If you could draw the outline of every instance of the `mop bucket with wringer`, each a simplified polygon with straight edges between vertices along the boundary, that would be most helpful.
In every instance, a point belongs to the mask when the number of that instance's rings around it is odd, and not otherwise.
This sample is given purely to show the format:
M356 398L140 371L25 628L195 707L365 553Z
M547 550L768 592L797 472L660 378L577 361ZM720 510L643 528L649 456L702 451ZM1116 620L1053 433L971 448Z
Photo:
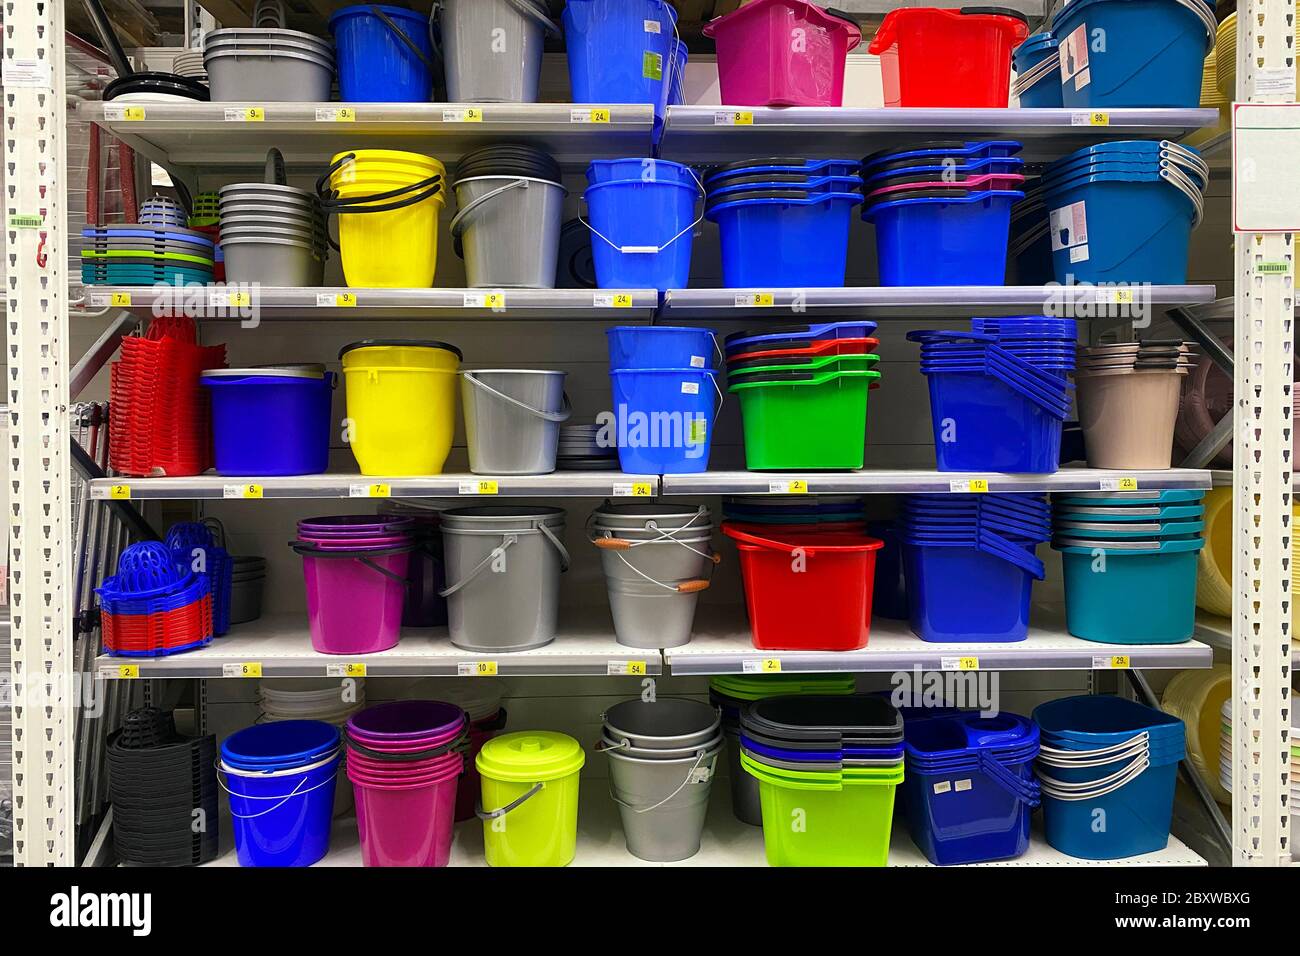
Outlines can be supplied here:
M502 735L486 742L474 762L481 776L482 800L476 812L483 821L485 856L489 866L565 866L573 860L576 849L579 773L585 762L585 754L579 742L564 734L544 731L528 731Z

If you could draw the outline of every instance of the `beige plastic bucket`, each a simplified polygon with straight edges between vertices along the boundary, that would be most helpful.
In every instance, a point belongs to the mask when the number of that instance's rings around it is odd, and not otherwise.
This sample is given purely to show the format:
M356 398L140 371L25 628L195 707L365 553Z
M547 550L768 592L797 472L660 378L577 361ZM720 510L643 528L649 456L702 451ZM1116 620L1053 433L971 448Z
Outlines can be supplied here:
M1178 412L1181 387L1185 372L1176 370L1143 371L1125 370L1076 372L1077 405L1090 467L1111 469L1166 469L1171 467L1174 427Z

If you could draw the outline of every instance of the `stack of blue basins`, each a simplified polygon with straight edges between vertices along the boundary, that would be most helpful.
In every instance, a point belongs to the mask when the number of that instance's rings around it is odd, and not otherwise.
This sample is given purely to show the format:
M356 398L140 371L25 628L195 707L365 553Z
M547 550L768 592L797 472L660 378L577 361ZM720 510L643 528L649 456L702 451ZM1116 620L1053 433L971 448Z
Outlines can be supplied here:
M1011 207L1021 196L1023 160L1013 157L1022 147L1015 141L964 142L941 141L917 144L904 150L889 150L871 154L862 160L863 220L875 225L880 284L884 286L1004 285Z
M1038 726L1026 718L1006 712L987 719L971 713L906 722L905 727L906 774L903 786L907 821L912 840L935 865L958 865L1018 857L1028 849L1031 814L1042 800L1032 764L1040 750Z
M796 288L844 287L852 209L861 204L856 160L809 160L787 157L770 157L717 166L706 178L706 218L719 225L724 285L729 288Z
M1195 626L1195 597L1199 551L1205 546L1203 491L1171 489L1127 492L1075 493L1054 497L1054 549L1062 553L1067 631L1077 637L1109 644L1181 643L1192 638Z
M1203 192L1209 177L1208 166L1195 149L1165 141L1115 141L1085 147L1049 165L1042 177L1053 252L1053 266L1057 283L1144 283L1176 285L1186 283L1190 233L1204 218Z
M1036 545L1051 538L1049 505L1040 495L960 494L955 495L906 495L897 524L903 548L911 628L923 640L940 643L989 642L1017 642L1027 638L1032 581L1045 578L1044 564L1035 556Z
M208 579L212 596L213 636L222 636L229 631L231 600L233 581L233 560L225 548L217 545L210 526L197 522L183 522L174 525L169 529L164 543L171 551L178 564L189 567Z
M818 524L848 522L862 524L865 520L863 499L850 495L820 495L813 499L800 495L757 497L729 497L723 499L723 514L730 520L759 524L790 525Z
M216 248L212 239L195 230L179 227L138 224L92 226L83 229L82 284L106 284L128 286L145 286L157 284L206 284L212 282Z
M1070 413L1072 385L1067 377L1074 367L1076 328L1073 320L1026 316L973 320L973 332L923 330L909 333L908 339L921 344L921 370L928 378L937 465L939 471L995 471L1017 473L1053 473L1058 470L1062 424Z

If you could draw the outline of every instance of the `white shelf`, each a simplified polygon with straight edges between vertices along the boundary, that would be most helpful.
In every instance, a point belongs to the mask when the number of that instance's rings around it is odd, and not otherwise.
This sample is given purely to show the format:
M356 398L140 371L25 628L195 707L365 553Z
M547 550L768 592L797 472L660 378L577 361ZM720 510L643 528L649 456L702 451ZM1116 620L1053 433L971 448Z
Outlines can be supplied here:
M1029 637L1021 643L928 644L913 634L906 622L873 618L867 647L857 651L825 652L758 650L753 645L745 618L740 608L702 608L697 616L694 637L688 645L663 650L665 661L673 675L709 675L780 671L789 673L876 672L891 673L919 667L925 670L1090 670L1123 667L1119 657L1128 657L1128 667L1143 669L1183 669L1211 667L1214 658L1210 647L1195 640L1173 645L1114 645L1097 643L1070 636L1065 630L1063 614L1056 608L1033 607Z
M792 483L801 482L809 494L922 493L966 493L971 480L987 481L989 493L1016 492L1033 493L1113 490L1120 479L1134 478L1140 489L1209 489L1211 481L1209 471L1184 469L1121 471L1081 468L1067 468L1052 474L1032 475L941 472L929 470L868 470L853 472L775 472L723 471L689 475L666 475L661 478L662 494L670 495L732 494L741 495L789 494Z
M640 860L627 851L616 805L603 791L605 781L584 778L580 797L576 854L571 867L767 867L762 829L738 821L731 812L727 781L721 778L714 784L700 852L688 860L672 863L656 863ZM1019 858L974 865L984 867L1177 867L1204 866L1206 861L1172 835L1165 850L1121 860L1095 861L1070 857L1049 846L1036 826L1027 852ZM322 867L361 867L362 863L355 818L345 817L335 820L329 854L316 865ZM449 867L484 867L483 824L476 819L456 824ZM927 867L932 866L912 841L901 821L892 832L888 865L895 867ZM238 865L226 820L222 819L224 852L208 866L229 867ZM588 760L600 759L590 754Z
M564 676L657 675L663 672L660 651L629 648L617 643L607 611L561 612L560 633L550 645L533 650L508 653L477 653L453 647L446 628L404 629L398 647L378 653L363 655L328 655L313 651L305 615L277 615L239 626L202 649L161 658L130 658L101 655L96 659L95 676L104 679L181 679L257 676L257 668L245 673L243 665L257 664L263 677L314 677L341 676L330 669L351 664L365 664L365 676L461 676L462 667L472 670L485 663L494 664L497 676Z
M1231 619L1210 614L1202 610L1197 609L1195 637L1212 647L1231 651L1232 646ZM1300 641L1293 640L1291 647L1291 664L1293 668L1300 668Z

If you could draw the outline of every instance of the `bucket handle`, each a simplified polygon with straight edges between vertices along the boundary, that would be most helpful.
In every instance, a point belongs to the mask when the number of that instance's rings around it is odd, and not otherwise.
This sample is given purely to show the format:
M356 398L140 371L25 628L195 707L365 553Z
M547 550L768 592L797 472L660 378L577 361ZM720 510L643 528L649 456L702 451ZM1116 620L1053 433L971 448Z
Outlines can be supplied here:
M656 543L651 541L631 542L622 539L606 538L595 538L592 542L598 549L610 551L635 574L646 581L671 592L686 594L700 592L709 588L711 584L711 579L692 579L673 584L667 584L649 576L633 565L622 552L643 544ZM702 552L682 542L675 542L680 546L705 558L710 562L710 568L719 564L722 556L716 552Z
M1096 799L1117 791L1133 781L1151 766L1149 757L1145 752L1135 756L1132 762L1120 770L1097 780L1076 782L1061 781L1042 773L1038 772L1044 794L1055 799L1070 802Z
M304 796L308 794L331 784L336 780L341 766L341 761L333 773L325 780L305 790L300 789L306 782L306 778L299 782L292 792L284 796L262 796L239 794L230 790L222 778L222 771L218 765L216 769L215 777L218 783L225 792L231 796L246 800L279 800L280 802L265 810L254 814L237 814L231 808L231 816L237 819L249 820L258 818L271 813L283 806L291 799L296 796Z
M1194 212L1192 226L1193 230L1199 227L1204 217L1204 203L1202 193L1196 188L1187 175L1176 168L1172 166L1161 169L1158 174L1160 178L1169 183L1185 195L1193 205Z
M1041 786L1036 779L1025 780L1010 772L1006 767L982 749L977 752L981 770L995 782L1032 809L1037 808L1041 802Z
M1040 582L1045 579L1045 566L1042 561L1030 552L992 532L985 529L980 532L981 540L976 546L978 550L1004 560L1020 568Z
M609 790L611 798L617 805L638 814L647 813L660 808L672 800L693 782L693 778L701 767L702 762L708 755L706 751L701 750L682 782L669 795L653 805L640 807L628 803L622 800L614 793L612 777L609 782ZM710 769L706 780L712 777L714 771ZM714 755L715 767L717 753L715 749Z
M563 410L559 412L548 412L534 407L512 397L490 386L476 378L474 372L466 370L461 373L471 384L506 402L515 406L542 420L553 423L561 423L568 420L572 414L572 407L566 392L563 397Z
M542 533L558 551L561 559L561 571L566 573L571 565L571 557L567 549L563 543L547 525L541 524L538 528Z
M377 4L368 4L368 10L378 18L399 40L403 44L429 69L431 77L438 72L437 67L400 26L396 23Z
M481 802L476 803L475 814L480 820L487 821L497 819L506 815L540 792L545 786L545 782L538 782L522 795L504 807L490 811L484 811Z
M284 158L280 150L274 146L268 150L265 162L264 182L271 185L287 186L287 176Z
M444 756L453 752L462 754L462 774L464 770L464 755L469 746L468 723L467 718L465 728L457 737L445 744L422 751L409 754L393 754L373 750L359 743L345 731L344 740L348 750L354 750L365 756L386 762L399 763L410 762Z
M487 556L460 581L440 591L439 596L446 598L461 590L476 579L494 560L503 555L510 548L520 540L516 534L505 534L503 538L502 544L490 551Z
M1100 766L1126 757L1135 752L1139 752L1149 749L1149 733L1144 731L1127 740L1107 747L1083 751L1059 749L1040 743L1039 762L1053 766L1069 768L1085 766Z
M323 558L332 558L356 560L367 567L400 584L405 588L411 584L406 578L379 565L370 559L354 551L336 551L312 548L295 541L288 543L292 550L304 557ZM367 551L363 553L372 556L380 556L402 554L417 550L418 545L413 545Z
M454 239L460 240L465 229L464 220L467 215L490 200L516 188L528 189L530 185L530 179L520 177L503 186L494 189L461 207L450 223L449 229Z
M258 0L254 8L251 25L255 28L262 28L268 26L280 29L285 29L285 12L281 0Z
M621 254L659 254L667 249L678 240L695 229L704 219L703 209L699 216L689 225L680 231L666 242L658 246L639 246L619 245L596 229L583 215L579 214L578 219L591 232ZM688 166L687 170L696 184L700 199L705 198L706 192L702 182L695 170ZM715 336L714 341L716 349L717 345Z

